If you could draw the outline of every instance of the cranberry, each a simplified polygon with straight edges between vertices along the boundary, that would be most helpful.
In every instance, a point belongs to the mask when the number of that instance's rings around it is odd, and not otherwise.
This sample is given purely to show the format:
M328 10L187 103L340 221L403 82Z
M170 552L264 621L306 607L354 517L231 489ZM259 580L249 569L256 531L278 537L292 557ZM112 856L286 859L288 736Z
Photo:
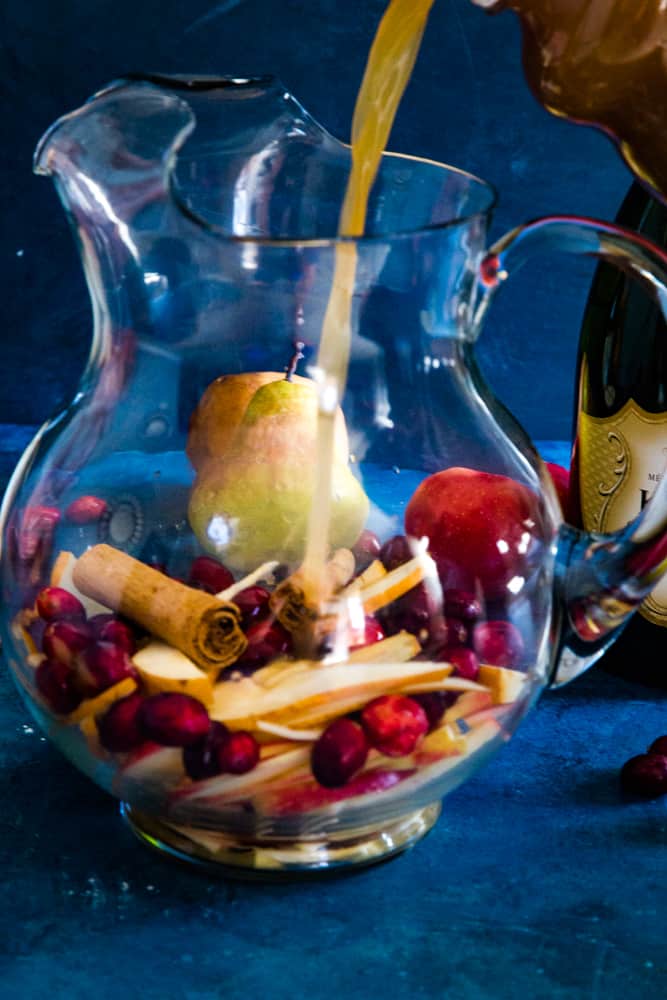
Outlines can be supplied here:
M268 620L254 623L249 628L246 634L248 645L241 657L233 666L234 670L247 671L252 671L267 664L271 660L287 652L291 644L291 634L277 622Z
M85 495L79 497L70 503L65 512L66 519L75 524L82 525L99 521L108 509L108 505L106 501L98 497L90 495Z
M229 733L226 739L222 741L218 748L217 755L218 764L222 773L243 774L253 769L259 761L259 747L254 737L248 732L241 730Z
M144 698L138 693L134 693L117 701L109 708L105 714L96 720L100 742L105 749L114 752L127 752L140 745L144 740L144 735L138 723L138 714Z
M317 782L327 788L342 787L365 763L369 750L367 738L361 726L349 718L341 717L330 723L314 744L311 756L311 764L312 772Z
M349 647L351 650L370 645L383 640L385 636L384 630L378 621L374 616L366 616L364 620L363 630L359 629L351 629L349 639Z
M54 711L60 714L66 714L77 708L82 699L76 688L72 670L60 660L46 659L37 667L35 681L37 689Z
M183 748L183 763L187 774L194 780L200 780L220 774L222 769L218 759L218 752L230 734L225 724L213 721L210 726L208 733L197 741Z
M213 593L218 593L230 586L234 581L233 575L226 567L216 560L207 556L200 556L194 560L191 566L189 576L189 585Z
M390 571L394 569L413 558L413 553L406 535L398 535L388 540L380 549L379 557L386 570Z
M456 700L458 696L458 692L426 692L410 695L411 699L415 701L421 706L425 713L428 721L430 731L436 728L440 724L445 712Z
M455 669L453 674L471 681L477 681L479 674L479 661L475 652L465 647L458 646L456 647L446 647L440 653L438 657L440 661L451 663Z
M512 667L517 665L520 661L524 651L524 643L521 634L515 625L506 621L498 620L479 623L475 626L473 634L473 643L475 651L482 662L503 667Z
M463 646L468 642L469 636L468 628L462 620L456 617L446 616L444 619L445 630L447 639L447 643L450 647Z
M69 666L73 663L75 656L89 645L93 638L93 631L87 622L74 620L60 619L48 623L44 629L42 640L42 648L49 658L56 659Z
M482 609L480 601L470 592L459 589L448 589L444 595L445 611L446 615L454 617L466 622L472 623L476 621L481 617Z
M198 741L208 733L210 726L209 716L204 705L190 696L180 693L166 692L151 696L143 701L138 714L138 723L145 737L165 746L187 746Z
M84 694L90 696L101 692L128 677L136 677L137 673L127 652L117 645L107 642L97 640L92 643L84 650L77 655L74 661L77 685Z
M416 700L402 695L392 694L378 697L365 706L361 714L361 722L370 744L385 755L393 757L402 756L412 752L423 735L428 731L429 725L428 718L423 708Z
M656 798L667 793L667 756L657 753L644 753L636 756L627 761L621 771L620 778L623 791L630 795L645 798Z
M391 635L403 631L410 632L417 637L423 646L432 641L444 642L445 634L443 616L438 615L436 606L424 584L420 583L406 594L389 604L378 612L378 617L387 635Z
M92 628L96 638L120 647L131 656L136 652L137 643L133 628L127 623L111 614L100 614L89 619L89 623Z
M38 594L36 600L37 612L43 620L48 622L60 619L86 619L85 609L79 599L67 590L57 587L49 586L42 589Z
M649 748L648 752L667 756L667 736L661 736L654 741Z
M264 616L267 611L270 597L270 592L262 586L250 586L237 593L233 598L233 602L239 608L241 615L241 624L243 629L246 629L257 619Z
M381 550L381 544L376 534L369 530L363 530L361 534L352 548L352 551L355 558L355 567L357 572L361 572L367 568L375 559L379 558Z

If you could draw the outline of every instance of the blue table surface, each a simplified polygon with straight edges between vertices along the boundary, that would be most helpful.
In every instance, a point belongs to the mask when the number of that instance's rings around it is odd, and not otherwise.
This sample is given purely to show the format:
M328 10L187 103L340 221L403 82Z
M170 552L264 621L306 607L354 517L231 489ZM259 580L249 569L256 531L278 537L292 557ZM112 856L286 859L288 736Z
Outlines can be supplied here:
M385 864L347 877L282 884L245 883L213 878L162 859L137 843L121 821L115 803L70 766L34 727L6 671L0 673L0 872L0 997L89 999L198 1000L249 997L365 998L389 990L393 998L573 998L659 997L667 994L667 955L664 948L667 875L667 801L625 802L617 789L621 764L667 730L666 693L614 678L597 668L562 691L546 694L511 742L483 771L446 799L441 819L431 834L413 850ZM4 427L0 436L0 476L3 482L30 430ZM565 455L564 445L544 444L542 454L555 460Z

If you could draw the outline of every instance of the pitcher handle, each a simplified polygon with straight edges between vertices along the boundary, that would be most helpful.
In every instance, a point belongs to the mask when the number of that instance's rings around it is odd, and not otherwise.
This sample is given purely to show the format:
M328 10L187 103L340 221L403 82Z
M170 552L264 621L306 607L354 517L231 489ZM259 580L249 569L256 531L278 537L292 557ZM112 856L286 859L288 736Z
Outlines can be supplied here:
M612 534L594 534L563 524L560 529L556 556L555 595L563 620L551 685L558 686L571 680L598 659L667 569L667 478L666 474L641 513L627 526ZM642 236L614 224L575 216L553 216L534 220L509 232L488 251L481 263L479 273L480 294L474 323L480 325L494 292L529 258L544 251L564 252L601 258L625 271L642 284L657 303L667 322L667 254Z

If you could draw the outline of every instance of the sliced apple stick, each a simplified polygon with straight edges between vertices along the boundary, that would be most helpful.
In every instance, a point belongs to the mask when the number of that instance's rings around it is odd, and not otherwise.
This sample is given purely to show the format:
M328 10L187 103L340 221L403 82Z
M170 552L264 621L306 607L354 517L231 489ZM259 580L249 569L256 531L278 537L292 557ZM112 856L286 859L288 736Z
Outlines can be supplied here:
M441 681L436 680L428 682L408 683L400 690L405 693L426 693L440 690L457 692L480 691L488 694L488 690L485 686L461 677L446 677Z
M489 719L479 725L471 728L466 732L462 732L453 725L447 724L438 728L426 736L422 742L418 752L418 756L431 753L459 755L470 754L499 733L502 729L496 720Z
M492 698L490 692L485 689L480 690L469 691L462 694L451 707L447 709L443 717L443 722L446 723L454 722L459 719L464 719L473 714L491 707L492 703Z
M414 661L409 663L351 663L326 666L319 664L288 679L284 683L268 689L257 684L250 678L216 684L210 715L214 719L238 726L253 725L257 718L288 724L287 716L314 705L327 705L336 693L340 697L360 696L363 703L378 694L401 689L412 680L444 680L452 670L450 665Z
M397 599L415 587L428 575L435 571L433 562L426 552L420 552L417 556L389 572L379 580L362 588L358 595L366 614L372 613Z
M391 662L402 662L411 660L421 652L421 646L416 637L408 632L402 631L394 635L375 643L351 651L344 662L351 664ZM437 664L442 669L446 664Z
M109 613L112 609L83 594L75 585L73 581L73 574L77 561L73 553L63 550L58 555L52 568L50 581L51 585L65 589L79 599L83 606L88 617L92 617L98 614Z
M209 676L200 669L182 652L164 642L153 640L131 657L141 677L146 691L149 695L165 692L181 692L189 695L208 705L213 700L213 685Z
M259 763L253 770L241 775L221 775L196 782L184 789L176 792L174 800L182 804L209 799L213 799L218 803L246 798L280 775L284 775L291 770L308 763L310 756L310 748L299 748Z
M480 668L479 675L481 682L490 689L495 704L506 704L516 701L526 685L527 677L525 673L500 666L482 664Z
M295 749L295 742L292 740L284 740L272 738L270 742L260 743L260 761L267 760L285 753L290 752ZM255 735L259 742L262 736L267 736L270 734L262 734L255 730Z
M259 581L266 581L277 567L280 564L276 560L262 563L258 568L214 596L222 600L230 600L243 590L254 585Z
M343 599L357 593L363 588L379 581L387 575L387 571L381 561L376 559L357 577L350 582L340 593L339 597Z
M86 699L72 712L63 718L64 723L71 725L80 723L84 718L101 714L117 701L132 694L137 688L137 682L131 677L127 677L93 698Z
M281 738L285 740L313 742L317 740L322 733L322 729L297 729L287 726L260 719L256 721L256 729L262 732L268 733Z

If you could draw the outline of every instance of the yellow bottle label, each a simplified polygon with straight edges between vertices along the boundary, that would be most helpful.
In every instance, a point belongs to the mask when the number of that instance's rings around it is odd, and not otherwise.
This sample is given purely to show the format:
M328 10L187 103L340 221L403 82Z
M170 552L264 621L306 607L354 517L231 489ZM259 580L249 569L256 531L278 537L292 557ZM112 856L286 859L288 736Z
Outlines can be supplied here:
M655 414L646 412L630 399L620 411L611 417L597 418L581 412L579 427L579 464L581 509L584 527L590 531L611 532L621 528L635 517L650 498L662 477L667 458L667 413ZM667 577L660 581L642 605L641 614L652 623L667 627Z

